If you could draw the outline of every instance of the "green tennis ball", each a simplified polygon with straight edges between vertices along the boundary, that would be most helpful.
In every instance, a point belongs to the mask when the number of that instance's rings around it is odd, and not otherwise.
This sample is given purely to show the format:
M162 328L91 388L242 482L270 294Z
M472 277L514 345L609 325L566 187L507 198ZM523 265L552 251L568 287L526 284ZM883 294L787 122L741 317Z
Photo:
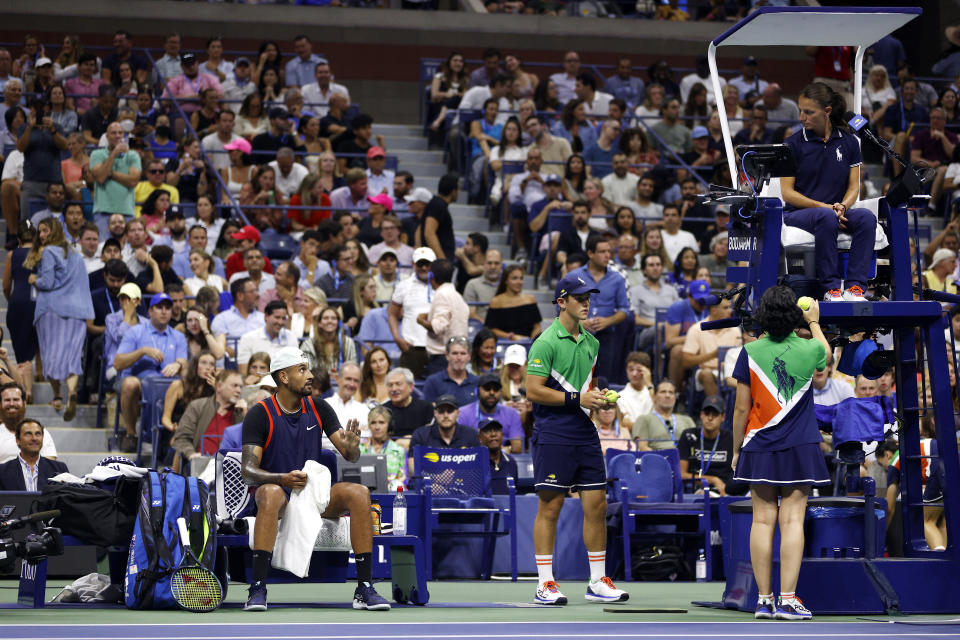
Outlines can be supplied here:
M616 403L619 397L618 393L614 390L608 390L604 396L607 403Z
M797 304L799 308L804 311L809 310L812 305L813 300L810 296L804 296L798 299Z

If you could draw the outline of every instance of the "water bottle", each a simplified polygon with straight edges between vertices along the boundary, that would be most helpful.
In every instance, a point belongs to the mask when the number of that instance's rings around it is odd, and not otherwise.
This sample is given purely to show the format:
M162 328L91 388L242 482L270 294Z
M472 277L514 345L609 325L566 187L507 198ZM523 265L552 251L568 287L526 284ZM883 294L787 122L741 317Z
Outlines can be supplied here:
M698 554L695 571L697 582L706 582L706 561L704 549L700 548Z
M404 488L400 485L397 489L397 494L394 500L392 513L393 535L406 535L407 523L407 514L405 497L403 492Z

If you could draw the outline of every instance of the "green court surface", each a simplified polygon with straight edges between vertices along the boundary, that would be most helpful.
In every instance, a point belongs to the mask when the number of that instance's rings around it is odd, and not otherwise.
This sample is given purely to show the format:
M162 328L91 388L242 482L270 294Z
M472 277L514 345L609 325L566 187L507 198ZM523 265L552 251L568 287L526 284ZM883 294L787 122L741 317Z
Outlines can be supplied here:
M19 609L0 609L0 619L5 624L110 624L246 622L266 623L271 619L284 622L425 622L455 624L459 622L592 622L743 622L752 621L752 614L692 606L691 601L720 600L723 583L682 583L654 582L620 583L630 594L630 601L622 605L606 605L586 602L583 598L585 583L566 581L559 586L571 601L566 607L545 607L532 604L535 586L533 581L510 582L446 581L429 583L430 603L427 607L395 607L390 613L357 611L348 608L356 584L276 584L269 587L270 604L291 603L291 607L274 607L263 613L246 612L230 606L209 614L195 614L178 611L132 611L121 608L50 607L41 610ZM687 613L606 613L604 607L620 607L651 609L687 609ZM16 581L0 581L0 603L16 602ZM229 586L227 603L243 603L246 597L246 585L234 583ZM68 580L51 577L48 599L55 595ZM821 616L817 621L855 621L854 616ZM389 598L390 583L377 583L379 592ZM950 619L958 616L922 616L923 620ZM908 616L889 619L904 621ZM516 606L505 608L501 602Z

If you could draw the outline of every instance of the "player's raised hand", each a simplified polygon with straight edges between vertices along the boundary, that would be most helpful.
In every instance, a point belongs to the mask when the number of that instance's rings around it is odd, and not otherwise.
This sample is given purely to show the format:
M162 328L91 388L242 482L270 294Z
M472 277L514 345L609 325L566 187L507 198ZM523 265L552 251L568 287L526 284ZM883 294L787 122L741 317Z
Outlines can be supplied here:
M356 418L348 420L344 430L344 437L345 441L348 446L359 445L361 437L361 431L358 420Z

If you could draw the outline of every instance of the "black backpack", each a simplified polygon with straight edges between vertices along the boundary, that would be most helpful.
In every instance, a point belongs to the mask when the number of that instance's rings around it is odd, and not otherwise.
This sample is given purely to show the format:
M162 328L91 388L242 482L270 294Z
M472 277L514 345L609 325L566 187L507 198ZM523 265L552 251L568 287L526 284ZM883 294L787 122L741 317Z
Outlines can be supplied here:
M132 534L140 497L140 480L121 477L112 486L106 485L100 487L90 484L47 483L37 501L36 511L58 510L62 513L52 522L66 534L74 536L89 544L104 547L129 545Z
M671 545L655 546L648 546L636 545L631 550L631 568L634 580L649 581L670 581L690 579L691 574L680 547Z

